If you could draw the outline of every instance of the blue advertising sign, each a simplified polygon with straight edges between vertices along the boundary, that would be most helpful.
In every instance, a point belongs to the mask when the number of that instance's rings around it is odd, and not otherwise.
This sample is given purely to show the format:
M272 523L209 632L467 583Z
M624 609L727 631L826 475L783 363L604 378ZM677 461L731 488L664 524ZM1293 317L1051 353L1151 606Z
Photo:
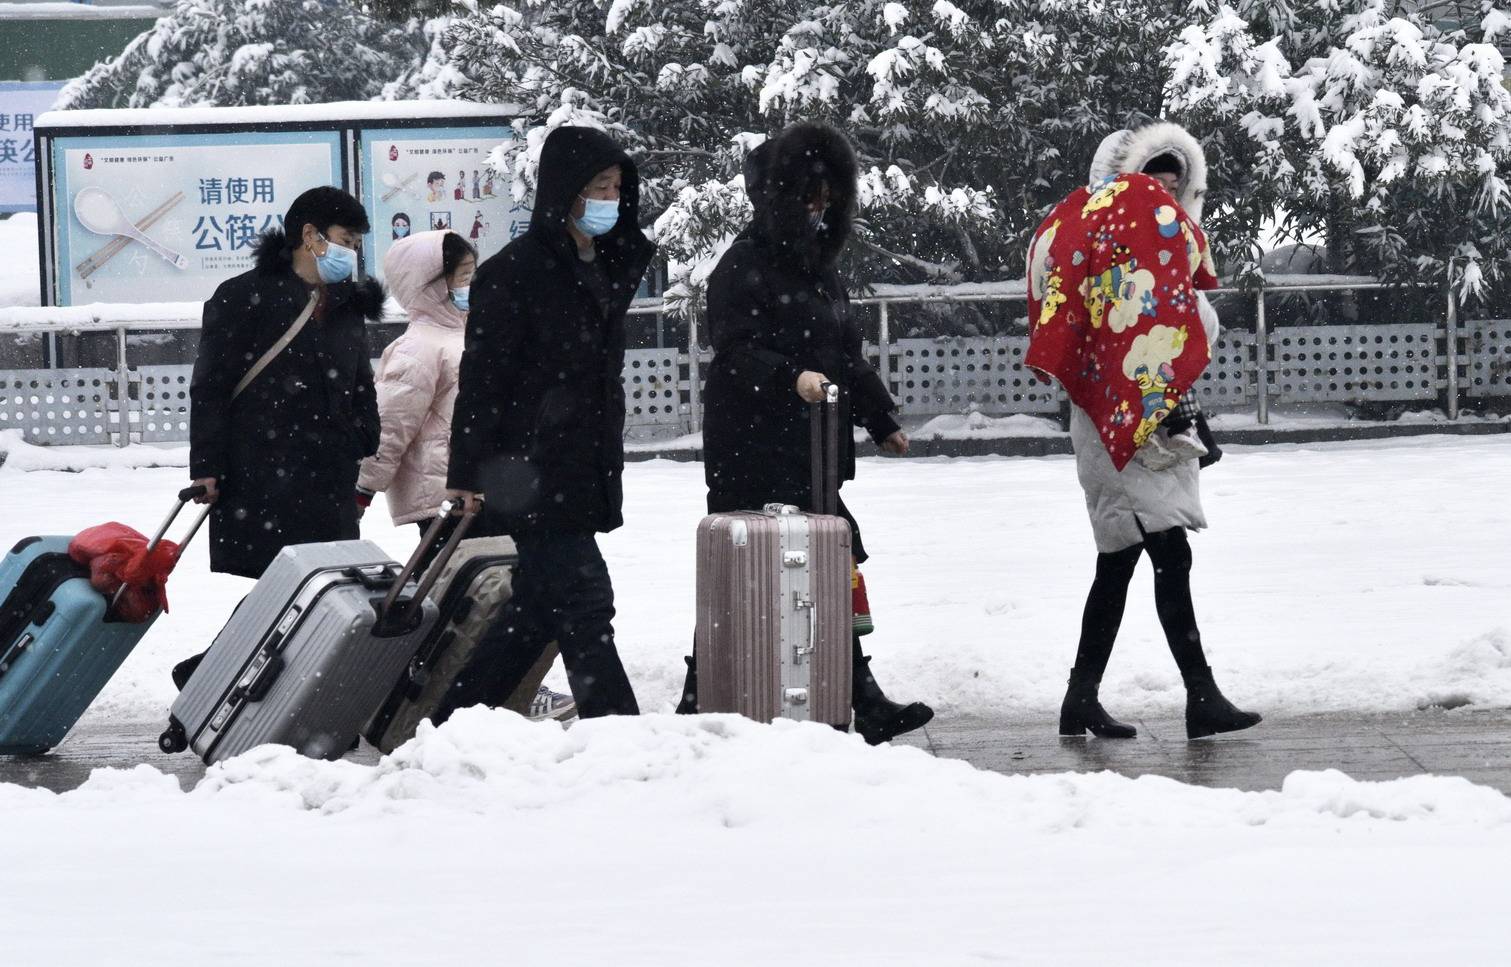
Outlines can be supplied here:
M62 81L22 82L0 82L0 213L36 211L36 185L35 150L33 128L36 117L50 109L64 85Z
M486 162L493 151L514 136L511 127L500 125L457 127L367 127L359 130L362 200L373 226L364 251L367 273L381 278L383 258L395 240L411 233L447 228L459 233L478 249L480 260L488 258L529 227L530 209L513 203L507 181L492 174Z
M250 268L258 235L281 224L284 213L297 195L314 186L343 184L340 133L333 131L238 132L205 134L58 136L52 144L53 204L57 244L56 280L59 304L206 300L221 282Z

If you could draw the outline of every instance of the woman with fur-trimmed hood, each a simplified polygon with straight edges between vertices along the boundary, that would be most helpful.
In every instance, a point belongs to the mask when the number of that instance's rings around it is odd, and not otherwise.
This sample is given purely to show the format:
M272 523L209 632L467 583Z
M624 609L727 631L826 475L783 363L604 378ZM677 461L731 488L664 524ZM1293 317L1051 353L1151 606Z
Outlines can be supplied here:
M1112 718L1100 704L1099 689L1123 616L1128 588L1140 557L1148 553L1154 568L1156 609L1187 690L1187 730L1191 738L1252 727L1261 716L1235 708L1219 691L1205 657L1191 599L1190 578L1192 555L1186 532L1208 526L1200 499L1199 470L1219 456L1193 398L1182 401L1121 470L1115 465L1094 419L1081 406L1071 405L1071 432L1079 481L1083 489L1098 552L1095 576L1085 607L1076 660L1061 711L1059 734L1133 738L1137 730ZM1207 185L1207 167L1200 143L1178 124L1155 123L1136 130L1115 132L1102 142L1090 167L1089 184L1094 190L1120 175L1147 174L1162 183L1191 221L1199 224ZM1198 286L1191 287L1209 346L1216 346L1218 318Z
M862 426L888 453L906 454L909 441L892 415L897 407L885 385L862 355L862 339L836 266L852 230L857 196L858 164L846 136L826 124L796 123L753 153L746 175L754 211L751 225L727 251L708 280L708 319L715 353L705 389L704 454L709 513L754 509L775 502L812 508L809 405L820 400L826 380L840 386L841 426ZM854 640L854 704L857 730L873 745L922 726L934 713L920 702L904 706L888 700L875 682L857 636ZM840 480L854 479L855 460L852 434L841 432ZM691 658L681 712L696 711L696 672ZM866 554L853 516L841 501L840 513L851 522L855 560L863 563Z
M270 230L257 242L255 267L222 283L204 306L200 341L191 384L190 473L208 492L202 501L216 504L210 518L210 569L256 579L284 546L358 538L358 507L354 498L359 462L376 450L380 430L366 324L380 319L385 295L376 281L353 279L362 237L370 228L364 206L342 189L321 186L301 194L288 209L283 230ZM236 388L256 362L285 335L313 299L313 311L298 333L239 394Z

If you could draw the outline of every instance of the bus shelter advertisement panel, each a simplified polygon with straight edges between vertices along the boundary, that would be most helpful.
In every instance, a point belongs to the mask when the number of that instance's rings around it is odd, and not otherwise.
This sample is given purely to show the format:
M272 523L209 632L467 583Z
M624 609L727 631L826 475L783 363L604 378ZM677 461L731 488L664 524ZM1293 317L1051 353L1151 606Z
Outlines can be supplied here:
M281 226L284 213L299 193L316 186L342 184L339 135L333 132L237 133L198 135L58 137L54 154L59 303L198 301L208 299L221 282L252 267L255 244L262 232Z
M508 181L489 172L486 161L495 148L513 136L510 128L501 125L496 127L408 129L367 129L363 131L362 172L364 200L374 227L366 245L367 273L381 277L382 261L394 241L410 234L429 230L452 229L467 239L478 249L480 260L491 256L528 228L530 211L512 202Z

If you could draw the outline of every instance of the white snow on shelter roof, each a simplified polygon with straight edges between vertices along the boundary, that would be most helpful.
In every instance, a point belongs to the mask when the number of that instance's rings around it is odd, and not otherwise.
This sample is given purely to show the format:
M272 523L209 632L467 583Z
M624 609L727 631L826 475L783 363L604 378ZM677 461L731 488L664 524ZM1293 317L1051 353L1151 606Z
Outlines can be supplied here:
M106 6L83 3L75 2L10 2L0 3L0 20L109 20L158 18L168 12L165 4L119 4Z
M324 122L329 124L359 126L363 123L460 118L512 118L526 112L517 105L486 104L459 100L421 100L417 101L350 101L300 105L113 109L49 111L36 118L36 129L98 128L238 125Z

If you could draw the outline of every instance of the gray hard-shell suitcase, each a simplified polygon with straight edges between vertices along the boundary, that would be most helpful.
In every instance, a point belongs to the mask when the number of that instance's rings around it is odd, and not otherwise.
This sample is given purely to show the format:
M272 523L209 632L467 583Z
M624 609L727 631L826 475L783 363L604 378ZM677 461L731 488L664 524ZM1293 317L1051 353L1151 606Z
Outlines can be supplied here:
M438 519L407 566L399 567L378 545L360 540L289 546L276 556L247 597L238 606L171 707L169 726L158 742L165 753L191 748L210 764L266 743L284 744L314 758L338 759L352 746L436 621L438 609L426 596L430 578L416 586L409 581L419 556L441 532ZM467 518L433 568L442 567L466 530Z
M845 518L836 515L838 482L838 391L826 385L827 402L814 405L813 420L815 514L773 504L763 510L713 515L702 520L698 529L695 651L699 712L735 712L763 722L783 718L848 727L851 721L852 677L851 531Z
M452 711L447 700L454 685L472 666L480 640L510 599L518 556L513 540L507 537L482 537L464 541L448 565L441 570L430 595L438 607L439 617L365 732L368 741L386 753L412 738L422 720L440 721ZM554 643L548 647L502 707L526 715L531 701L558 654Z

